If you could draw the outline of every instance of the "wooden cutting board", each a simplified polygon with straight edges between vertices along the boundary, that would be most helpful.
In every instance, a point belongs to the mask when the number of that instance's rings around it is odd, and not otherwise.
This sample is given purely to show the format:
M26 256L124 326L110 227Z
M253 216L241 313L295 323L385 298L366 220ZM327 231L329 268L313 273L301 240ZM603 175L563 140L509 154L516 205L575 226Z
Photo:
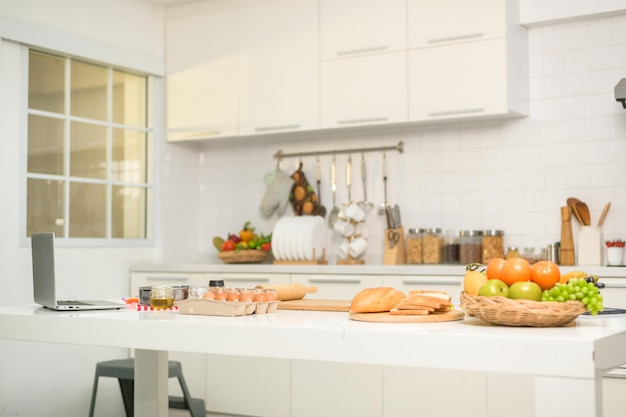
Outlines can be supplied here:
M371 322L396 323L418 323L441 322L461 320L464 318L465 314L463 310L455 310L444 313L423 315L392 315L388 312L380 313L349 313L349 318L353 320Z
M278 310L299 310L322 311L329 311L348 312L350 301L348 300L334 300L312 299L302 299L298 300L281 301L278 305Z

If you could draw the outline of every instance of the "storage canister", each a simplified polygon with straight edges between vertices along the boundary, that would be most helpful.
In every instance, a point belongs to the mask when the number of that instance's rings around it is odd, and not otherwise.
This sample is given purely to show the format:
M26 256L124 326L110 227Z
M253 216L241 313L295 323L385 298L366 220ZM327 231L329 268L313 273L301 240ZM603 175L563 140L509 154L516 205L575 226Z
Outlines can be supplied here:
M440 228L426 228L424 232L423 241L423 264L441 264L443 261L443 238Z
M409 264L423 264L423 235L425 229L421 228L420 229L410 228L408 231L406 239L406 262Z
M504 243L503 239L504 231L500 230L484 230L482 238L482 263L487 264L491 260L495 258L504 258Z
M443 263L448 264L458 264L460 261L460 246L457 234L453 229L448 229L444 237L443 256Z
M482 232L477 230L461 230L459 233L459 252L460 262L463 264L480 263L482 258Z

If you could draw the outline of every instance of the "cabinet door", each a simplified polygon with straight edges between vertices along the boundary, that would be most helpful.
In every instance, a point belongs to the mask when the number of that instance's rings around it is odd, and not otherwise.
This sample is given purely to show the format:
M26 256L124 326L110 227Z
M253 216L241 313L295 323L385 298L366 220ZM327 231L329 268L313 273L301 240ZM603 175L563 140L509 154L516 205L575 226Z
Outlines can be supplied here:
M271 284L288 284L290 279L290 274L274 274L276 273L268 274L244 273L222 273L220 278L224 280L225 287L238 288L253 288L258 285ZM212 279L221 279L213 277Z
M203 286L208 285L208 275L205 273L179 272L173 271L171 272L135 272L131 273L130 282L130 294L134 295L138 295L138 288L144 286L178 285Z
M613 308L619 308L626 309L626 279L620 278L608 278L599 280L605 284L605 288L601 289L601 293L603 297L603 303L604 307Z
M322 60L355 55L404 50L406 46L406 2L402 0L320 0L320 33L321 55Z
M382 417L383 403L383 387L382 366L293 360L292 365L292 415L299 417L345 417L349 416L370 417ZM414 408L412 416L416 416Z
M383 285L392 287L404 291L408 296L408 292L412 290L442 290L447 292L452 298L452 302L459 302L460 298L460 294L463 289L463 276L434 276L430 277L420 276L415 276L411 277L407 276L383 276Z
M422 121L504 114L508 113L506 66L506 44L504 39L492 40L413 50L409 52L409 117L411 121Z
M166 33L167 72L166 83L167 123L168 141L214 138L225 136L233 136L237 134L237 13L235 8L228 8L196 15L176 18L167 20Z
M240 65L239 88L240 99L239 116L239 135L249 135L315 129L319 127L319 64L318 13L317 0L274 0L246 6L241 9L239 29L240 35Z
M380 286L382 282L382 278L378 276L340 275L303 275L293 274L291 277L291 283L301 283L307 287L312 286L317 286L317 292L311 294L307 294L305 298L320 299L343 300L351 300L360 290L370 287L376 287Z
M409 48L414 48L438 45L471 40L492 38L505 36L507 19L506 10L508 0L474 0L470 1L462 0L408 0L408 28Z
M401 123L407 121L407 77L406 52L397 52L395 53L382 54L321 62L321 124L323 128L330 128L377 124Z

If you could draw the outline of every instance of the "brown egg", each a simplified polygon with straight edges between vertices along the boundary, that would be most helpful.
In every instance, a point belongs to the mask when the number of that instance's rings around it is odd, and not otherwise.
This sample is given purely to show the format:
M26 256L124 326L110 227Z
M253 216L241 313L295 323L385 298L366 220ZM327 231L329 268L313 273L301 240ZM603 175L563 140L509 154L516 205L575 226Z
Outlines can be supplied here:
M236 292L230 292L226 293L226 301L239 301L239 294Z
M269 290L265 292L265 295L266 301L275 301L277 300L277 296L276 291L272 290Z
M226 300L226 293L222 292L217 292L219 293L215 293L215 300Z
M263 292L260 292L256 293L253 299L254 302L265 302L266 300L266 296Z
M208 299L216 299L216 293L208 291L203 296L203 298Z
M240 301L247 301L245 302L253 301L254 295L252 292L242 292L239 298Z

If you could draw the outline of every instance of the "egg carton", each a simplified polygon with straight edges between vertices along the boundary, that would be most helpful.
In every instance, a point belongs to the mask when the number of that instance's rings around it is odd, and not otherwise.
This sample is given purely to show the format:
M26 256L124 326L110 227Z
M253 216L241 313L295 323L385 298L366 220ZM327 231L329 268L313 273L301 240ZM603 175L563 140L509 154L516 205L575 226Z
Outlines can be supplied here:
M176 302L180 314L200 315L221 316L231 316L229 317L258 314L274 313L277 309L279 301L259 302L235 301L228 301L199 298L200 299L187 299Z

